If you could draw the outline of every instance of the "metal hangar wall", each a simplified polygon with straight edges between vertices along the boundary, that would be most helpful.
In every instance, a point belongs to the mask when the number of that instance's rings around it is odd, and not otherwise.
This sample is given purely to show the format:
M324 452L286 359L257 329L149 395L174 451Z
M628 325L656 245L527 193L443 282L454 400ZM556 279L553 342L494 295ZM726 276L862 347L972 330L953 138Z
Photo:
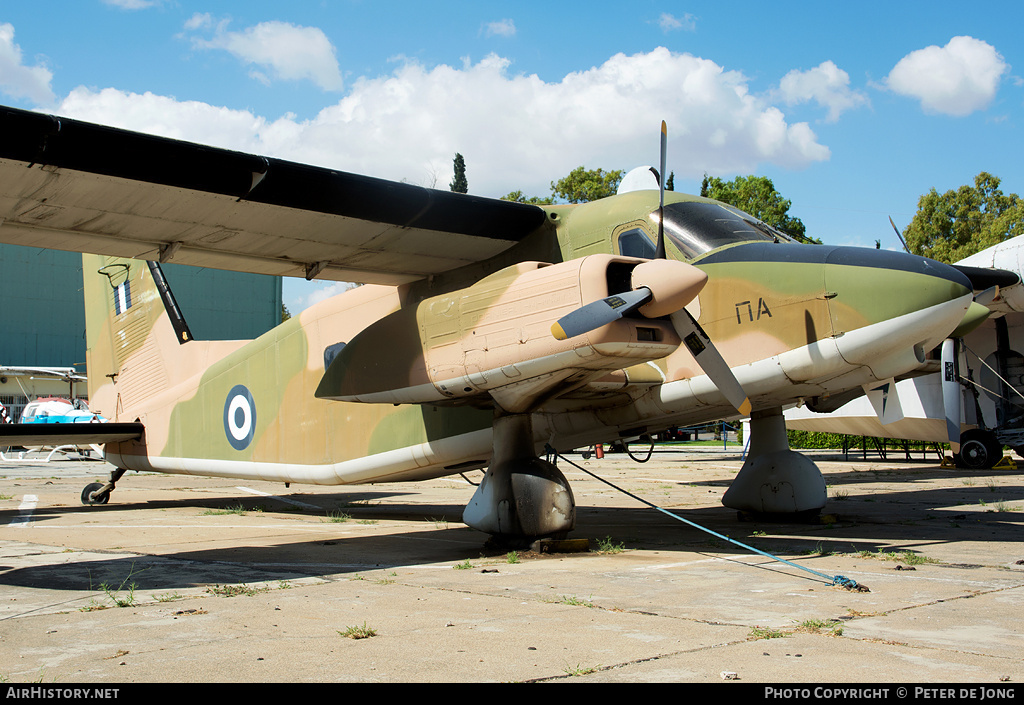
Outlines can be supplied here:
M0 365L76 366L80 372L85 372L85 330L81 256L75 253L0 244ZM165 275L194 336L198 339L223 340L255 338L280 323L283 302L281 278L176 265L163 265Z

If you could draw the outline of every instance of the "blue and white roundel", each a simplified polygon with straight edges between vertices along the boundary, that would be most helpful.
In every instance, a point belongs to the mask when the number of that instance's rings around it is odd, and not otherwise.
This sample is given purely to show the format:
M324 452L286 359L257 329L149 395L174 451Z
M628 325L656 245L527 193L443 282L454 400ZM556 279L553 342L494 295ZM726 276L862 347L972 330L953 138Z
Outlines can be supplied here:
M248 447L253 438L256 424L256 410L253 398L248 389L242 385L236 385L229 393L226 400L224 410L224 426L226 435L229 442L236 450L243 450Z

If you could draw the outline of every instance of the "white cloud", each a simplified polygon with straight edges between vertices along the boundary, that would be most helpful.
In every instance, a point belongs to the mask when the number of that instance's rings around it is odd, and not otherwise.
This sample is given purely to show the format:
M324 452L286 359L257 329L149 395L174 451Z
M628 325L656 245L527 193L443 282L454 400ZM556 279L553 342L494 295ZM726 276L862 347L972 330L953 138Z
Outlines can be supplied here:
M485 30L486 36L497 36L510 37L516 34L515 22L511 19L503 19L503 20L487 23Z
M919 99L925 111L957 116L964 116L987 107L994 98L1002 78L1010 68L994 47L984 41L967 36L953 37L945 47L931 46L912 52L899 61L884 81L893 92Z
M295 303L295 311L301 310L351 289L355 287L355 284L346 282L334 282L326 283L321 282L314 283L307 287L310 293L303 295L302 287L296 287L297 290L292 294L292 299ZM289 306L289 310L292 311L292 306Z
M102 0L105 4L127 10L137 10L157 6L161 4L163 0Z
M209 13L199 13L197 12L185 23L184 28L191 31L212 28L214 25L214 21L212 15Z
M8 23L0 23L0 92L15 98L24 98L41 105L49 105L54 102L55 96L51 88L52 72L43 66L24 66L21 49L14 41L14 27Z
M333 91L341 90L343 82L334 47L321 29L314 27L305 27L278 21L259 23L240 32L227 31L225 22L217 23L212 39L193 37L192 42L196 48L225 50L247 64L253 64L268 70L270 75L254 68L249 74L264 82L271 80L310 80L323 89ZM186 22L185 29L191 31L213 28L215 23L210 15L197 13Z
M687 13L683 17L679 18L669 13L661 13L658 22L661 29L665 32L678 30L695 31L696 27L695 17L691 14Z
M849 85L850 81L848 74L831 61L827 61L808 71L793 70L786 74L780 82L778 96L789 105L810 101L828 109L827 122L835 122L843 111L868 104L868 98L862 92L851 90Z
M754 173L761 163L800 168L831 156L806 123L789 124L783 112L748 91L747 78L710 61L660 48L646 54L616 55L600 66L567 75L558 82L545 82L535 75L510 74L509 61L493 54L473 65L426 67L406 59L388 76L355 80L344 97L305 122L288 115L273 120L247 112L154 95L78 88L60 106L61 113L71 117L390 179L428 185L434 179L441 189L451 180L454 152L465 155L471 193L496 197L518 188L528 195L548 195L550 183L582 164L589 168L626 169L657 160L660 120L669 121L669 164L678 177L699 179L704 172L717 175Z
M112 88L96 91L83 87L77 87L61 102L58 112L66 116L146 133L249 152L266 152L266 140L272 132L274 124L247 111L218 107L197 101L179 101L171 97L156 95L148 92L143 94L128 93Z

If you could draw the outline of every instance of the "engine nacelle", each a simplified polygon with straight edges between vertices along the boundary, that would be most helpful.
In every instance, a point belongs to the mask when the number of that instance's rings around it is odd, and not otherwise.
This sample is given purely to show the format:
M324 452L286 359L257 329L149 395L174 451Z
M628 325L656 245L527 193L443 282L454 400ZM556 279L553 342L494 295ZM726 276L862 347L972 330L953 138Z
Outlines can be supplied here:
M526 262L501 270L464 289L444 294L401 309L368 326L343 348L328 368L315 394L319 398L372 403L432 403L493 393L499 398L502 388L523 390L527 397L543 387L567 380L574 384L616 370L665 357L678 347L680 340L670 321L639 317L623 318L585 334L559 341L551 335L551 323L584 304L629 290L633 270L648 260L606 255L594 255L558 264Z

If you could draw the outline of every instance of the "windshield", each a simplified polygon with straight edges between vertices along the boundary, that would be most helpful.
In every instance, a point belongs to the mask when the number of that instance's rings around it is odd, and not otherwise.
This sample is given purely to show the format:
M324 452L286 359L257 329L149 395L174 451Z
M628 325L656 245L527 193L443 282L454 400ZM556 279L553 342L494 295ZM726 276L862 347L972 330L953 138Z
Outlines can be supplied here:
M794 242L789 236L744 212L725 204L704 202L678 202L664 205L665 236L677 246L687 259L692 259L724 245L740 242L757 241ZM650 217L653 222L658 223L658 211L654 211Z

